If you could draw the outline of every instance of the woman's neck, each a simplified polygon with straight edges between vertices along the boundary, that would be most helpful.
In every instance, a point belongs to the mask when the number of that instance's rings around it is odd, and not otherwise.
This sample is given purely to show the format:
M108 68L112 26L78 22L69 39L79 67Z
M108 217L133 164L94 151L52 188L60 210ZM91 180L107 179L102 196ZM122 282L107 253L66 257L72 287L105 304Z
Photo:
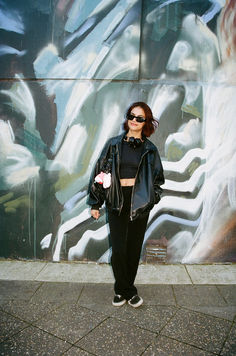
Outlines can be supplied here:
M138 132L136 131L129 130L126 136L128 137L126 138L132 137L142 139L142 131L139 132L138 130Z

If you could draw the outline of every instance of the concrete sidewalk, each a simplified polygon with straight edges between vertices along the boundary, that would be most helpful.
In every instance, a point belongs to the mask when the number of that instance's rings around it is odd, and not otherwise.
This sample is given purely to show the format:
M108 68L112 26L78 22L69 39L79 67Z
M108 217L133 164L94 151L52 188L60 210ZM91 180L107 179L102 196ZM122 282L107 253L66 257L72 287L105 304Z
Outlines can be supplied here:
M205 356L215 355L234 356L236 352L236 285L138 285L139 294L144 298L144 304L136 310L127 304L117 309L111 305L113 293L111 284L88 284L61 282L13 281L6 280L0 282L0 355L63 355L72 356L107 355L160 356L164 355Z
M215 355L234 356L236 352L236 298L235 265L156 265L141 265L136 286L144 300L144 304L137 310L126 304L119 308L112 307L113 291L113 283L110 267L106 265L71 263L55 263L8 261L0 261L0 355L46 355L87 356L91 355L158 356L206 356Z

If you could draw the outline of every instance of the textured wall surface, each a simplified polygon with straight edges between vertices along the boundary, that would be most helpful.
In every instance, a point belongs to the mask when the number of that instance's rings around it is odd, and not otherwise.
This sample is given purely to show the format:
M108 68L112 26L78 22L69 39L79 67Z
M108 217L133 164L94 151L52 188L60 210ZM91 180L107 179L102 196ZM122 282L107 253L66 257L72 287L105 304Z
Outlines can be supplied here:
M145 239L143 259L147 245L167 247L167 261L180 263L223 262L236 260L236 46L236 2L232 0L54 0L0 0L0 105L0 257L35 258L53 260L84 260L109 262L108 230L104 208L99 222L92 221L86 201L87 187L92 168L104 144L108 138L121 132L125 109L134 101L141 100L149 104L160 123L158 131L150 138L158 147L164 166L166 181L162 200L151 212Z

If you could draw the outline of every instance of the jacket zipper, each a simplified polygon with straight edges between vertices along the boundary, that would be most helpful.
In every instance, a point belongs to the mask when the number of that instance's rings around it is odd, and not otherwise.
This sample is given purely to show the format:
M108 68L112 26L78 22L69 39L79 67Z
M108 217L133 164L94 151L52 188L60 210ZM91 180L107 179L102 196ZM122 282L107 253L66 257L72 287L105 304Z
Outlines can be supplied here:
M143 158L149 151L147 149L146 153L145 151L141 157L138 167L135 178L135 182L132 189L131 200L130 216L130 220L133 221L132 212L132 204L133 200L134 188L136 183L136 179L138 175L139 169L142 162Z
M119 185L120 187L120 159L118 145L116 147L117 152L117 156L118 160L117 158L118 164L117 170L118 172ZM123 194L121 189L122 200L121 205L119 208L119 214L120 216L121 211L123 207L123 202L124 198L123 200Z

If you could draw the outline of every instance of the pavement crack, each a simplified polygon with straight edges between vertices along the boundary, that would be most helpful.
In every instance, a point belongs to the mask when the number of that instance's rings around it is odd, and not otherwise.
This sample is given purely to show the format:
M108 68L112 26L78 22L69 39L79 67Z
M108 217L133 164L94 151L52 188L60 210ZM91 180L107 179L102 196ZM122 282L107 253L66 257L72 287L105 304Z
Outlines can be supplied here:
M77 305L78 303L80 298L85 287L84 285L83 285L80 292L76 302Z
M37 274L34 279L34 281L39 281L37 279L39 275L40 275L44 268L46 268L47 264L48 265L47 261Z
M13 337L14 337L16 336L24 330L31 327L31 324L26 325L25 327L23 327L17 331L12 333L13 334L8 335L7 337L2 340L1 339L0 345L4 343Z
M220 355L220 353L216 353L216 352L205 349L195 345L196 344L189 343L179 339L174 338L164 334L159 335L169 339L185 345L188 346L190 346L202 351L206 352L206 350L209 354L216 355Z
M174 308L176 308L176 310L173 314L167 321L159 331L158 333L159 335L166 326L175 316L180 309L178 306Z
M226 343L229 338L231 331L234 325L234 322L232 321L231 325L225 338L225 339L222 344L222 348L221 349L219 355L221 355L221 353Z
M226 305L229 305L226 299L222 293L219 287L219 285L215 285L216 288L219 294L224 301L225 301Z
M77 346L76 345L77 343L87 336L97 328L103 323L110 318L109 316L107 317L98 323L96 326L91 329L81 337L74 342L73 345Z
M176 305L177 307L178 305L177 298L174 290L174 286L172 285L171 284L172 291Z
M39 285L31 296L29 300L30 303L32 300L32 299L37 292L42 286L44 283L45 282L40 282L40 284Z
M206 316L210 316L216 319L218 319L226 321L230 323L231 322L232 322L231 320L217 316L207 313L197 310L189 308L189 307L184 306L180 306L180 308L191 312L200 314Z
M193 285L195 284L192 279L190 274L186 265L184 263L184 267L186 271L186 272L189 277L190 280Z
M145 349L139 356L142 356L148 349L152 344L153 346L153 344L158 337L158 335L156 335L155 339L152 340Z

